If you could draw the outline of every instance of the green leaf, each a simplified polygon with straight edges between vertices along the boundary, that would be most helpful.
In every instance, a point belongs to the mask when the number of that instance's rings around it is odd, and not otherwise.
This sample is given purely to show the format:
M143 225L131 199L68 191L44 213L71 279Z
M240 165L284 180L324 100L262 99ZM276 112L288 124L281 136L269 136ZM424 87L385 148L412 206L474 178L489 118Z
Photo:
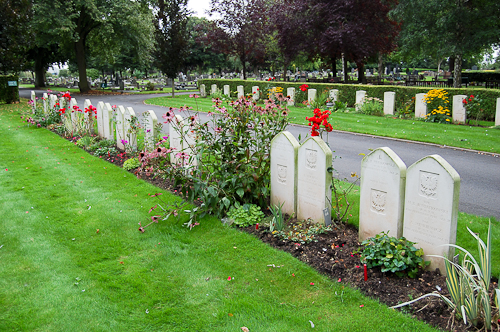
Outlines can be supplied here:
M230 201L227 197L223 197L222 200L223 203L226 208L229 208L230 204L231 204Z
M244 195L244 191L243 188L238 188L236 191L237 195L238 194L242 199Z

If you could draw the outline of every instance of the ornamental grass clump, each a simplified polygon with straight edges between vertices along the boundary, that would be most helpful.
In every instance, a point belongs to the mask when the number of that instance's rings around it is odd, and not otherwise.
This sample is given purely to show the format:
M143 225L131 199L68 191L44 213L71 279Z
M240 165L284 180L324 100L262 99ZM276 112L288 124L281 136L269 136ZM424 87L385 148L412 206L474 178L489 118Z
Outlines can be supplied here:
M425 122L451 123L452 119L451 116L451 112L449 109L449 103L448 92L443 89L433 89L424 95L424 100L427 105L427 113L425 117Z

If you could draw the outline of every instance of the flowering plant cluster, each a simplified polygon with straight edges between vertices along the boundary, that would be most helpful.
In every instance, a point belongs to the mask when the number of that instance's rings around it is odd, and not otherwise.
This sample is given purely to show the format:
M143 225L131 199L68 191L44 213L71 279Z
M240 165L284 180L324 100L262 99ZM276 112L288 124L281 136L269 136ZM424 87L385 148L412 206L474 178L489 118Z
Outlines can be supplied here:
M309 121L309 126L311 126L311 136L322 136L323 131L330 132L333 130L332 125L328 121L329 117L331 113L329 110L322 111L318 108L313 110L314 115L305 119ZM320 127L323 126L323 128Z
M296 91L293 100L295 104L295 106L304 105L308 106L307 91L309 87L307 84L304 84L299 87L299 91Z
M482 100L479 95L473 96L475 95L470 95L470 96L463 99L463 104L466 110L467 114L467 119L473 118L477 121L483 118L484 116L484 110L481 106Z
M424 100L427 104L428 111L424 121L428 122L451 123L451 112L448 107L449 105L448 92L442 89L433 89L424 95Z

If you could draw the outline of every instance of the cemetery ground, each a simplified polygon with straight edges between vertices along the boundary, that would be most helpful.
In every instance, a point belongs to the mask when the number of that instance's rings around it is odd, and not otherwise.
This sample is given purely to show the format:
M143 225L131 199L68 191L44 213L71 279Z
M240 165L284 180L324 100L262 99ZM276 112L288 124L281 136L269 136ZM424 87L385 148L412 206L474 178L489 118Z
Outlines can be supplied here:
M112 331L135 330L202 331L236 331L245 325L251 331L304 331L314 326L317 331L345 330L360 331L377 328L381 330L432 331L431 327L365 296L345 284L333 281L289 255L271 248L249 234L222 225L220 220L210 217L204 218L200 226L190 230L181 226L185 218L161 223L148 228L145 234L138 231L138 223L150 220L148 208L158 202L151 195L161 190L102 159L91 156L68 141L47 130L28 126L19 117L19 110L24 104L0 105L0 132L3 136L0 175L2 223L0 279L0 326L2 330L19 331ZM163 190L163 199L171 203L181 199Z
M494 153L500 153L500 128L489 128L494 126L494 122L480 122L479 126L463 125L447 125L425 122L414 119L404 119L388 116L373 116L350 112L348 113L334 112L329 116L334 130L344 131L409 140L482 151ZM194 111L208 112L213 109L212 98L192 98L188 95L179 95L174 98L168 97L158 97L145 100L146 104L168 107L178 107L185 106L192 107ZM313 113L310 107L288 107L290 122L294 124L307 125L305 118Z
M242 326L255 330L304 330L310 327L309 319L320 330L363 330L377 326L381 330L423 329L419 324L397 314L345 287L349 283L363 292L391 305L444 286L443 278L427 273L414 280L396 278L371 270L368 282L360 282L361 271L359 259L352 252L358 241L355 228L339 229L311 246L280 243L262 232L258 236L288 250L330 278L316 273L290 257L261 244L254 238L223 226L215 218L204 218L200 226L190 231L181 227L182 221L167 221L149 228L145 234L137 233L137 222L150 219L146 211L156 201L147 194L159 191L126 172L87 154L70 143L43 129L27 128L14 110L25 104L2 106L0 130L11 139L5 143L0 184L6 194L2 198L5 234L0 253L6 265L1 268L5 292L0 298L8 309L1 317L1 322L22 326L18 330L73 328L120 330L125 326L137 330L162 327L171 330L235 330ZM472 250L476 245L465 230L465 225L484 235L489 220L460 213L456 243ZM444 328L451 314L435 299L432 304L426 304L429 314L415 305L407 311ZM499 273L498 230L493 230L493 276ZM180 199L163 190L165 199L171 201ZM34 311L38 312L35 319L25 319Z

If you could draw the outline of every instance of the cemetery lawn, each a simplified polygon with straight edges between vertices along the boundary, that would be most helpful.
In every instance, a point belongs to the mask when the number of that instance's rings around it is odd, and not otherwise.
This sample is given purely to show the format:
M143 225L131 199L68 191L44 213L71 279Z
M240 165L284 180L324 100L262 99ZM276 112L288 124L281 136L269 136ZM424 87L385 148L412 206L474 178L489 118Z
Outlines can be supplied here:
M458 125L430 123L414 119L402 119L390 117L382 117L353 113L332 113L329 118L334 130L351 132L416 141L425 142L461 148L471 149L494 153L500 153L500 128L479 127L464 125ZM198 110L204 112L212 110L211 98L191 98L187 95L181 95L174 98L168 97L159 97L146 100L146 104L151 104L169 107L178 107L186 105L192 107L194 111ZM312 110L308 108L290 107L289 112L290 122L294 124L309 125L305 118L312 115ZM493 122L482 122L481 125L494 126Z
M186 219L162 221L147 228L145 234L138 231L138 222L147 223L150 219L149 208L159 202L149 195L159 191L156 187L113 165L91 155L50 131L27 126L19 117L18 110L26 105L22 104L0 105L0 133L3 137L0 158L0 205L2 213L0 247L0 329L9 331L103 331L146 330L182 331L239 331L244 325L251 331L305 331L314 323L316 331L363 331L367 329L383 331L433 331L431 327L365 297L341 283L333 281L286 253L273 249L251 235L223 226L218 219L206 217L191 231L182 226ZM179 197L163 191L163 199L171 203L180 201Z

